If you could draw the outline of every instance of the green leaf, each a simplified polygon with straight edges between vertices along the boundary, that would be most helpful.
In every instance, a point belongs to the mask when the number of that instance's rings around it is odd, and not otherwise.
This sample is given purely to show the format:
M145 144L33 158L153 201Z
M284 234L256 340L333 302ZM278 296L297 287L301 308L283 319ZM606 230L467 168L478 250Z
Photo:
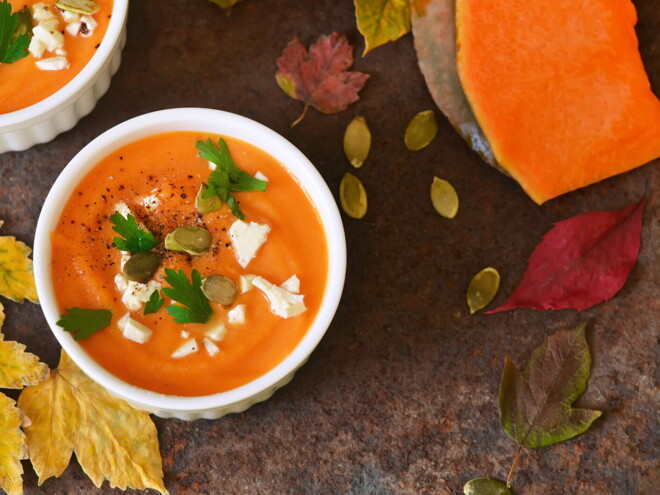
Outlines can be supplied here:
M390 41L394 41L411 30L411 12L409 0L354 0L357 25L358 29L365 39L365 48L363 56L373 49Z
M217 195L230 206L232 213L240 219L246 219L231 192L265 191L267 187L267 182L257 179L239 168L232 158L228 147L224 139L219 138L217 147L210 139L196 142L200 157L215 164L216 168L210 175L207 182L208 189L203 193L202 197L207 198Z
M113 225L113 230L124 238L114 237L113 241L116 247L122 251L126 251L134 254L152 249L158 244L153 235L153 234L140 228L132 214L125 217L119 213L114 213L110 218Z
M480 478L476 478L467 482L463 487L464 495L513 495L513 493L504 482L492 478L482 477Z
M18 12L12 14L12 6L7 0L3 0L0 4L0 63L12 63L28 55L28 49L30 41L30 29L26 30L26 21L28 18L31 29L32 18L29 9L25 8Z
M155 290L151 295L144 308L143 313L145 316L152 313L155 313L161 309L165 301L160 295L159 291Z
M65 309L65 314L61 315L59 320L56 324L61 327L67 332L71 332L76 340L84 339L109 326L112 318L112 312L108 310L98 309L84 309L75 307Z
M526 368L522 373L506 357L499 397L501 423L505 433L519 445L531 448L543 447L569 439L586 431L601 412L593 410L570 407L585 390L590 370L591 360L585 333L586 324L582 324L575 329L562 330L548 338L534 351Z
M176 271L171 269L165 269L166 276L165 277L166 282L170 284L171 288L165 288L161 291L168 297L182 305L168 305L166 310L169 315L173 316L176 323L207 323L213 313L213 311L208 300L201 289L202 281L201 274L193 268L190 283L183 270Z

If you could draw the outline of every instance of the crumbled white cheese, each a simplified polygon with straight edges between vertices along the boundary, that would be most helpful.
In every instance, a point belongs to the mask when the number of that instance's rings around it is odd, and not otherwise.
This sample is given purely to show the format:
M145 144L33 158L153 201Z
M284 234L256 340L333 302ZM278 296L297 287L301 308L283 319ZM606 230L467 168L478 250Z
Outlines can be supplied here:
M224 324L220 324L212 328L205 332L205 336L212 341L217 342L222 341L227 334L227 330Z
M129 252L123 251L119 251L121 252L120 265L120 269L123 271L124 266L129 259L131 258L131 254Z
M33 20L38 23L49 19L55 17L54 11L51 11L50 7L47 3L41 2L33 5L32 8L32 12Z
M143 344L149 341L153 331L148 327L138 321L131 318L129 312L119 320L118 325L121 330L124 337L139 344Z
M82 29L81 33L83 37L87 37L92 36L94 32L98 25L97 21L91 16L87 15L83 15L80 19L81 23L86 26L86 30Z
M128 279L122 274L117 274L114 278L115 285L118 291L123 293L126 289L128 286Z
M186 339L190 337L190 333L184 330L182 330L180 336L181 334L181 338Z
M264 277L256 276L252 282L254 286L261 290L266 296L270 303L271 311L275 314L283 318L287 318L295 316L305 311L306 307L303 302L304 296L292 293L267 281Z
M48 29L41 24L39 24L33 28L33 36L43 43L45 46L47 51L53 52L59 48L62 48L64 44L64 38L62 33L52 28ZM49 27L52 23L48 23Z
M82 23L78 21L71 21L73 22L68 22L66 27L65 28L66 32L75 37L76 36L80 33L82 27Z
M241 293L244 293L250 291L253 287L252 282L255 276L250 274L246 274L244 275L240 275L239 278L239 288Z
M191 339L185 342L171 354L171 357L176 358L181 358L197 352L199 349L197 342L195 338L191 338Z
M39 60L38 59L35 63L37 67L41 70L48 71L55 71L65 69L69 67L69 63L66 57L61 56L57 56Z
M46 50L46 45L42 41L35 37L32 37L29 45L28 50L33 56L38 59L41 58Z
M122 297L122 301L130 311L137 311L142 307L142 303L147 302L152 294L152 293L161 289L161 284L153 280L152 280L144 284L139 282L129 281Z
M249 224L241 220L237 220L230 226L229 233L238 262L244 269L255 256L257 252L266 241L270 228L268 225L251 222Z
M123 202L119 202L114 205L114 209L115 213L119 213L120 214L126 218L130 215L134 215L132 211L125 202L121 201Z
M65 22L70 23L75 22L80 20L80 14L79 14L65 10L60 9L60 12L62 17Z
M268 177L264 175L261 171L257 171L254 176L256 178L263 181L267 182L269 181Z
M155 195L149 195L142 198L141 202L144 207L147 211L152 212L156 210L161 204L160 199Z
M241 324L245 323L246 304L241 304L236 306L228 312L227 317L228 315L228 322L234 324Z
M209 169L211 170L215 170L217 166L216 164L210 161L208 161Z
M298 294L300 291L300 281L295 273L288 279L280 285L281 288L294 294Z
M205 348L210 356L214 356L216 354L220 351L219 347L210 340L208 338L204 338L203 340L203 344Z

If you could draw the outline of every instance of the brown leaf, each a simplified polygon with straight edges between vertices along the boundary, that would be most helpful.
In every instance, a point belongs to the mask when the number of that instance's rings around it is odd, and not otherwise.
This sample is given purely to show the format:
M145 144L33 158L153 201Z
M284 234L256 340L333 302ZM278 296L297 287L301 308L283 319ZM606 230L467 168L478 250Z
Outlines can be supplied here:
M277 83L287 95L304 103L304 109L299 118L291 124L294 126L300 122L306 113L307 109L311 106L324 113L335 113L345 109L350 104L358 100L358 94L370 75L347 70L353 63L352 47L343 35L333 33L329 35L323 35L310 47L309 52L301 42L295 39L288 44L277 61L278 71L276 75Z
M19 406L31 420L31 426L25 428L31 462L38 476L40 485L50 477L59 477L69 464L74 451L82 468L98 488L107 479L112 487L143 489L151 488L167 494L163 481L162 460L160 455L156 428L148 413L131 408L127 403L112 396L84 374L63 351L58 369L53 371L49 379L38 385L24 389L19 398Z

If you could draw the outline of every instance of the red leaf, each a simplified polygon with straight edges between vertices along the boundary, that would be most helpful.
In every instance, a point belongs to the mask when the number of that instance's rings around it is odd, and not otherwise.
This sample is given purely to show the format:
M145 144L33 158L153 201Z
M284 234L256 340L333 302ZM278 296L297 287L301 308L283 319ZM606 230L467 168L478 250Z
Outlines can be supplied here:
M295 125L304 117L309 105L324 113L335 113L345 109L350 104L358 100L358 93L363 87L369 75L359 72L346 71L353 63L353 49L344 36L336 33L328 35L322 35L310 48L308 53L304 45L296 38L289 43L277 61L278 71L276 75L277 83L286 94L295 99L304 102L305 106L302 114L291 126Z
M530 257L522 281L505 303L487 314L523 307L545 310L550 309L554 310L571 308L581 310L610 299L622 288L638 256L641 239L643 200L622 210L589 212L557 223L543 238Z

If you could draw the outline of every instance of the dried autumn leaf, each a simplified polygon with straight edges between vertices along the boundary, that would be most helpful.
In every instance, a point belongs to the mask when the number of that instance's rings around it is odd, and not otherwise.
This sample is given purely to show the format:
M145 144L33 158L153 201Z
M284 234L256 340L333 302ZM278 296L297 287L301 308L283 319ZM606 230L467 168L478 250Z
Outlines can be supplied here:
M386 43L395 40L409 32L411 28L411 17L409 0L354 0L357 25L358 29L365 39L365 48L363 56L373 49Z
M156 428L147 412L134 410L125 402L110 395L102 388L85 375L63 351L58 369L51 372L50 378L38 385L24 389L19 398L19 406L31 420L31 426L25 428L31 462L39 478L39 485L52 476L59 477L69 464L74 451L82 468L98 488L106 478L112 487L142 489L152 488L164 494L167 492L163 483L162 459L160 455Z
M10 299L19 302L23 302L25 298L33 302L38 302L32 267L32 261L27 257L31 254L31 249L23 243L10 236L0 236L0 295L4 296ZM0 220L0 227L3 225Z
M369 74L347 70L353 63L352 47L343 35L333 33L329 35L323 35L310 47L309 52L301 42L295 39L288 44L277 61L278 71L275 76L279 87L289 96L304 103L303 113L292 123L293 127L303 119L310 105L323 113L335 113L345 109L350 104L358 100L358 92L363 88Z
M24 352L25 346L16 342L10 341L4 341L2 332L0 332L0 388L19 389L29 385L35 385L48 377L49 369L44 363L40 363L38 357L30 353Z
M500 420L505 433L520 446L507 480L508 487L522 447L537 448L554 444L574 437L586 431L602 413L598 411L571 407L585 390L590 371L591 359L585 334L586 324L582 324L576 328L561 330L545 340L542 345L535 349L525 369L521 374L507 356L499 394Z
M482 477L480 478L476 478L467 482L464 486L464 495L512 495L511 490L501 481L491 478Z
M22 477L23 471L20 459L27 459L27 452L25 436L21 430L21 426L23 422L23 416L13 400L0 393L0 490L4 490L9 495L19 495L23 493L22 486Z
M639 252L641 239L643 200L619 211L600 211L585 213L557 223L543 238L530 257L522 280L506 302L487 314L491 314L521 307L545 310L550 309L556 310L570 308L582 310L612 298L623 286L636 261Z

